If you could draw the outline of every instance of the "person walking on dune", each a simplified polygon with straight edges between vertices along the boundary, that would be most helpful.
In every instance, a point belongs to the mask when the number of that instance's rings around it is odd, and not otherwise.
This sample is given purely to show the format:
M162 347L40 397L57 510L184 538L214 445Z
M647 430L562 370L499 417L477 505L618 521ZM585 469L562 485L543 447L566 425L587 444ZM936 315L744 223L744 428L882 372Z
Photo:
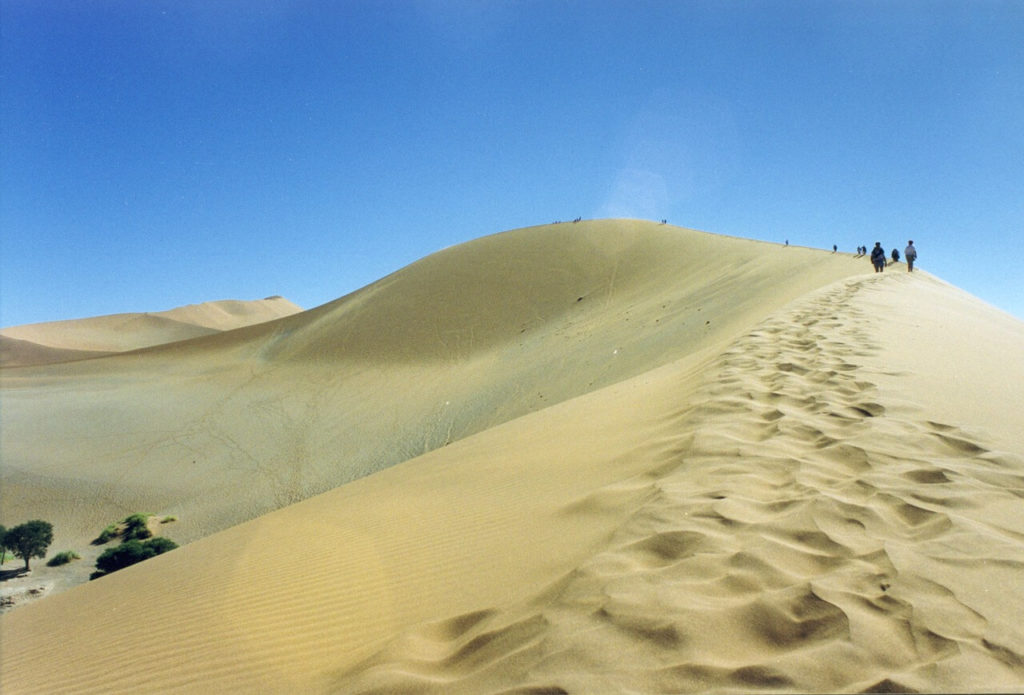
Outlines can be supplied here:
M904 256L906 260L908 268L908 272L912 272L914 263L917 257L917 253L914 243L911 239L904 251Z
M883 272L886 261L885 252L880 243L877 241L871 253L871 261L875 269L875 272Z
M900 258L900 254L898 250L899 249L893 248L892 252L891 253L891 257L892 261L894 264L899 262Z

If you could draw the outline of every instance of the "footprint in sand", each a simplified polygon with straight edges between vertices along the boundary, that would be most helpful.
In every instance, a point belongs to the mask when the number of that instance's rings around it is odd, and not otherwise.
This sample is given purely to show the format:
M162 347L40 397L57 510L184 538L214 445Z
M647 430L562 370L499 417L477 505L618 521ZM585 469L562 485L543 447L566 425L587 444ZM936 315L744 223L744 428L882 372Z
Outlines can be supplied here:
M959 455L975 456L980 454L987 453L987 449L967 439L962 438L939 432L933 432L932 436L941 442L946 448Z
M919 469L901 474L901 476L913 482L923 484L941 484L953 482L941 469Z
M688 531L670 531L655 534L627 546L622 550L635 558L640 566L651 568L664 567L691 556L698 552L706 539L705 534Z
M887 412L885 407L877 403L869 402L865 402L852 405L851 408L861 413L866 417L878 417L883 415Z
M888 494L878 494L875 499L883 515L895 519L896 523L890 525L893 529L901 531L904 537L918 540L922 540L935 537L947 532L952 528L952 522L947 514L926 509L910 503L898 497Z

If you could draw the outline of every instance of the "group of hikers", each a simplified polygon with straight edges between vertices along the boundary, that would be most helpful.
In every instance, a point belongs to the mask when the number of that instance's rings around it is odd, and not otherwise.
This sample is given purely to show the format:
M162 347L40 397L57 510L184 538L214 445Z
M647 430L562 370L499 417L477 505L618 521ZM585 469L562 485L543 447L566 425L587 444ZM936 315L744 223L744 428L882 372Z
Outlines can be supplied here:
M876 272L882 272L888 263L885 251L880 242L876 242L874 247L870 253L870 259ZM907 263L908 272L912 272L917 253L914 243L911 239L904 250L903 255ZM899 262L900 257L899 249L893 248L891 254L891 259L893 263ZM867 247L857 247L858 255L867 255Z

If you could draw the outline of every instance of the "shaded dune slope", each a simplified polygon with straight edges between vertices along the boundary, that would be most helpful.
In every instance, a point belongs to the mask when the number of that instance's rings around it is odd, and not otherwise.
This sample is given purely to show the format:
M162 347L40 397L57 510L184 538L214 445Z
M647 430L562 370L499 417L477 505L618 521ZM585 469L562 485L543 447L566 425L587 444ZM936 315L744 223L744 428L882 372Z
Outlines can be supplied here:
M107 351L78 350L46 346L31 341L9 337L0 333L0 366L5 367L18 367L43 365L87 359L103 356L111 353Z
M3 502L5 517L39 516L39 509L55 509L60 543L82 543L113 519L141 509L178 516L177 539L190 541L521 416L628 378L680 357L709 351L789 299L842 276L863 272L863 263L848 256L741 240L644 222L615 220L536 227L495 235L441 251L336 302L270 322L116 356L34 369L3 370Z
M219 533L99 581L8 614L1 621L4 692L241 692L448 693L1014 691L1024 682L1024 556L1024 444L1012 421L988 416L1024 386L1024 365L991 366L1024 343L1024 325L925 275L867 275L839 279L766 313L747 312L747 325L709 352L696 349L606 387L509 421L386 470ZM961 367L957 410L918 384L940 373L948 353L929 338L937 333L976 357ZM932 346L907 357L904 345ZM54 633L63 635L60 651L50 649Z

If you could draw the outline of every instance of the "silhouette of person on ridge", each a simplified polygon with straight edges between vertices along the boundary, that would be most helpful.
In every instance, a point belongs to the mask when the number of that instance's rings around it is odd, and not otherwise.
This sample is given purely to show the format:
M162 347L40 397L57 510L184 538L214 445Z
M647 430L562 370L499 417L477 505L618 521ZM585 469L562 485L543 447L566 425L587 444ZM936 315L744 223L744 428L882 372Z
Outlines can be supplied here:
M912 272L914 263L917 257L917 251L913 244L914 243L911 239L904 251L904 256L906 259L908 268L908 272Z
M876 242L870 257L876 273L879 272L883 272L886 262L885 251L881 246L880 242Z

